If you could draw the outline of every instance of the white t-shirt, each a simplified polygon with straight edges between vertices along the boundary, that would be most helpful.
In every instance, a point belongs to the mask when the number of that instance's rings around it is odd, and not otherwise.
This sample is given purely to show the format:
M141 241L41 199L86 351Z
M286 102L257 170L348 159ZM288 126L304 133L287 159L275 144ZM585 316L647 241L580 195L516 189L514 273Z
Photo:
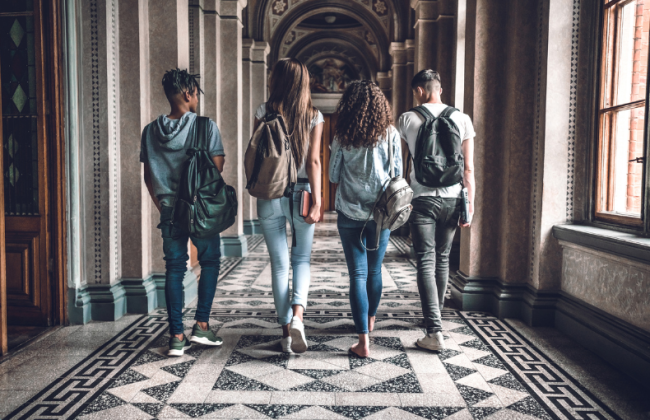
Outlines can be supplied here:
M255 113L255 119L262 120L266 114L266 103L262 103L257 109ZM317 111L317 115L313 119L311 123L310 132L317 124L324 123L324 119L323 114L319 111ZM297 178L308 178L305 165L306 157L307 157L305 154L305 158L302 163L298 171Z
M401 115L398 122L398 131L407 144L412 157L414 155L418 132L424 121L423 117L418 113L414 111L410 111ZM410 174L411 183L411 187L414 193L414 198L421 196L437 196L445 198L457 198L461 195L462 187L460 183L449 187L435 188L427 187L418 183L416 179L414 166L412 166ZM462 141L473 138L476 134L473 127L472 121L468 115L460 112L455 112L451 114L451 120L455 122L459 130ZM448 106L444 104L434 104L428 103L423 105L437 118L443 111Z

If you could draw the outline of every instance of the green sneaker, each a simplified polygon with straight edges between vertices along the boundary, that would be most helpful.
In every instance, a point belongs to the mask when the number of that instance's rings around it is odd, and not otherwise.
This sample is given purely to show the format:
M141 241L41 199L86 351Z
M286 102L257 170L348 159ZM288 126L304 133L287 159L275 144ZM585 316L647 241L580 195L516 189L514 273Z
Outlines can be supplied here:
M191 343L187 339L187 337L183 336L183 341L179 340L176 336L170 338L168 356L184 356L184 351L191 348Z
M198 324L195 324L193 328L192 333L190 338L190 342L202 344L210 346L218 346L222 345L223 341L221 338L216 336L209 328L209 325L207 331L202 330Z

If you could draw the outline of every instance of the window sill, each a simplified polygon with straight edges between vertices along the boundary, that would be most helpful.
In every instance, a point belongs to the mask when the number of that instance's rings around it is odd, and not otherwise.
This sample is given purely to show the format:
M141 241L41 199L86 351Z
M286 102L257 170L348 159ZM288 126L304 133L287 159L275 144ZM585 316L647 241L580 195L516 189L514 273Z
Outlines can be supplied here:
M648 264L650 261L650 238L648 238L629 233L625 233L593 226L577 225L557 225L553 227L553 235L556 239L572 243L622 257L631 259Z

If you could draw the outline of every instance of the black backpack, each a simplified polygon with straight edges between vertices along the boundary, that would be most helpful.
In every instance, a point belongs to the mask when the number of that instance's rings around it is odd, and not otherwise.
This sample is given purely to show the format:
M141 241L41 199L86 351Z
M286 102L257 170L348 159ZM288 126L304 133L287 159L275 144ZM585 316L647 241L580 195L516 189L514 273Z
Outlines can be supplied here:
M448 187L462 182L464 170L464 158L461 147L462 141L458 127L450 117L452 113L459 110L449 106L436 118L426 107L421 105L410 110L420 114L425 120L419 129L413 159L415 174L417 182L425 186L435 188Z
M186 151L190 158L186 161L176 193L176 199L172 216L172 223L179 233L185 234L198 238L209 238L215 236L234 224L237 213L237 198L234 188L226 184L209 154L208 134L210 118L197 116L191 131L191 137L187 141L193 141L192 146Z

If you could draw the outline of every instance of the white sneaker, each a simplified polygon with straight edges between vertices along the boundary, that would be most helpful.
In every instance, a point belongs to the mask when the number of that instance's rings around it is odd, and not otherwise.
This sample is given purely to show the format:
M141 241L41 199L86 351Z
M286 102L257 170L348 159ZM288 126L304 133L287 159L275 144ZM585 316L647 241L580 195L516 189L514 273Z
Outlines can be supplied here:
M289 336L290 337L286 337L282 338L280 343L282 348L282 352L285 353L293 353L292 349L291 351L292 338Z
M424 337L417 340L416 345L421 348L436 351L444 350L446 348L443 337L442 332L437 332L433 334L428 334Z
M291 350L296 353L304 353L308 347L306 337L304 331L304 324L298 317L294 316L292 319L290 327L290 334L292 341L291 346Z

